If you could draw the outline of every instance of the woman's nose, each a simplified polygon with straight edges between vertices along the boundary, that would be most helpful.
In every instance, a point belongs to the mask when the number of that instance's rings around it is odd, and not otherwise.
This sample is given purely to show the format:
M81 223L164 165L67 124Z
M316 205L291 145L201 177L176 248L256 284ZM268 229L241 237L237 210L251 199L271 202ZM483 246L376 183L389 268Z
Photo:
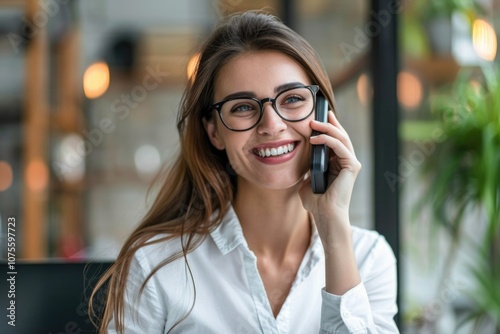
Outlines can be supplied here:
M261 119L257 127L258 133L261 134L274 136L283 131L287 128L287 124L277 113L274 109L271 102L263 104L263 114Z

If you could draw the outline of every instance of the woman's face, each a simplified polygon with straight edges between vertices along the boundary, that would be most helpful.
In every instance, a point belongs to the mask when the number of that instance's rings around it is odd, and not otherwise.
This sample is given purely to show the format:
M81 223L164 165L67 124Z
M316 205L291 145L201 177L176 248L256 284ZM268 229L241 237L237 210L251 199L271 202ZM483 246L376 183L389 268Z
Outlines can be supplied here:
M252 129L241 132L232 131L225 127L217 114L205 124L206 130L213 145L220 150L225 150L232 167L238 175L238 188L249 186L271 189L285 189L297 184L308 170L310 162L310 149L309 138L312 131L309 124L314 114L299 122L288 122L282 119L273 109L271 103L265 103L263 116L259 123ZM214 103L221 101L233 94L243 92L245 96L255 97L259 100L270 97L274 98L286 85L311 85L311 80L301 66L284 54L270 51L242 53L231 60L220 69L215 81ZM263 156L267 149L271 152L271 156Z

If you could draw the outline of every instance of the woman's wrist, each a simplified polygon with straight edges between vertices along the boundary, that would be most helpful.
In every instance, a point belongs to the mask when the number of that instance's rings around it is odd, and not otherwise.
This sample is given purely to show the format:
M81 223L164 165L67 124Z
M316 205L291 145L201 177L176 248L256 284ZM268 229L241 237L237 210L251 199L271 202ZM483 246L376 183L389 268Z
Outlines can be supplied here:
M324 246L329 245L329 246L339 244L342 246L347 243L352 244L352 231L350 221L347 213L341 213L337 211L331 214L323 211L312 215L319 234Z
M349 229L342 230L331 234L331 237L327 238L323 243L325 258L325 267L326 281L325 288L327 292L338 295L342 295L360 283L360 278L355 257L352 239L352 231L349 224Z

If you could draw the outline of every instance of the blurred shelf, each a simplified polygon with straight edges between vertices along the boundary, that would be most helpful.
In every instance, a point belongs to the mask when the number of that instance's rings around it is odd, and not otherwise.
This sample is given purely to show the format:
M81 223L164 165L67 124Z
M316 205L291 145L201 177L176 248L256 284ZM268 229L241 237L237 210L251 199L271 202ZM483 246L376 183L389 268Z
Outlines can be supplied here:
M438 86L450 83L454 81L460 68L460 67L453 57L449 56L450 57L431 57L423 59L417 58L408 58L404 60L405 67L416 72L418 74L431 86Z
M0 0L0 6L25 6L28 1L29 0Z

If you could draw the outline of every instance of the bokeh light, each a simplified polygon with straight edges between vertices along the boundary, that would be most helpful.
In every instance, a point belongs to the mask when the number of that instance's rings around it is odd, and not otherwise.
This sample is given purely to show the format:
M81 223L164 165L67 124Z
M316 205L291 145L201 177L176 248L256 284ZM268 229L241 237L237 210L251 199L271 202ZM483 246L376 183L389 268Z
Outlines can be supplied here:
M33 160L28 163L26 169L26 183L28 187L31 190L35 192L40 192L47 188L48 184L49 176L47 165L43 161L39 160Z
M0 192L9 189L12 184L13 180L13 173L11 165L8 162L4 161L0 161Z
M482 19L476 19L473 24L473 28L472 32L473 38L473 45L476 52L478 56L485 60L489 61L493 61L495 59L497 50L497 39L495 31L490 23Z
M147 179L157 172L159 170L161 163L161 159L160 154L157 148L151 145L141 145L136 151L134 156L134 160L137 171L140 177Z
M98 62L89 66L86 70L83 77L83 85L85 96L90 99L94 99L99 97L103 95L109 87L110 79L109 66L104 62Z
M52 164L54 167L56 173L63 182L74 183L81 181L83 179L85 172L85 161L84 156L82 153L82 148L84 145L84 140L79 134L70 134L63 137L56 149L55 156L55 160Z
M360 101L363 106L368 106L370 103L373 96L373 91L367 74L361 74L358 79L357 82L356 88L357 90L357 94Z
M422 102L423 98L423 85L420 79L414 74L408 71L401 71L398 76L398 92L397 92L399 103L405 108L411 110L418 108Z

